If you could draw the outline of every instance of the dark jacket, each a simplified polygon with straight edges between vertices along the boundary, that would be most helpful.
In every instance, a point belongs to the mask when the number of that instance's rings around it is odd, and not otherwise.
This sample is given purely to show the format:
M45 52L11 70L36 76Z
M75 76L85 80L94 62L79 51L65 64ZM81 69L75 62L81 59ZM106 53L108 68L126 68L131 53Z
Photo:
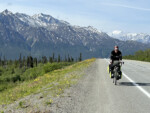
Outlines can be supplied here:
M111 53L110 60L111 58L112 62L116 60L122 60L122 55L121 51L117 50L119 51L116 53L115 53L114 49Z

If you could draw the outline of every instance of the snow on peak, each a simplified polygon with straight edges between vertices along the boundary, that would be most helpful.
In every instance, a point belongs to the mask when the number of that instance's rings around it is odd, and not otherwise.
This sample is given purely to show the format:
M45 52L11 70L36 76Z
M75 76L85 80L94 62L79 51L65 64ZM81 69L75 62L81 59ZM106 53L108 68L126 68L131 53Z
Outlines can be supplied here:
M101 31L100 31L95 28L91 26L87 26L89 27L85 27L85 29L96 33L101 33Z
M9 11L7 9L3 11L2 14L6 15L10 15L13 14L13 13Z
M128 33L127 36L131 36L134 37L138 35L137 33Z
M150 35L143 33L127 33L117 30L116 30L111 33L108 34L114 38L125 41L128 40L133 40L139 42L146 43L150 43Z
M40 14L36 14L32 16L32 18L40 20L40 19L44 19L48 21L52 18L52 16L41 13Z
M37 21L40 26L45 26L57 23L58 20L49 15L46 15L42 13L34 15L32 17L35 21L36 19L36 23Z

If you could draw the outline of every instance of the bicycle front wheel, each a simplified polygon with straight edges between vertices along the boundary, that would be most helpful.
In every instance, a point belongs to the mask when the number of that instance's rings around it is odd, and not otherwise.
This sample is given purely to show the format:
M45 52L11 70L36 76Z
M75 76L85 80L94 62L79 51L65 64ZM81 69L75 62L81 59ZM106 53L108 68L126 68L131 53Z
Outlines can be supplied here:
M117 84L117 72L115 72L114 76L114 80L116 86Z

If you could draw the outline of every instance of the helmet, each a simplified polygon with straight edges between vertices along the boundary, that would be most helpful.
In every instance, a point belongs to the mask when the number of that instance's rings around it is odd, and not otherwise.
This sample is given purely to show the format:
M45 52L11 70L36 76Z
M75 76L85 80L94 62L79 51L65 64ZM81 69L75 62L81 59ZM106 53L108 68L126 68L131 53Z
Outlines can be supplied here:
M114 47L115 48L119 48L116 44Z
M118 50L119 48L116 44L114 47L115 50Z

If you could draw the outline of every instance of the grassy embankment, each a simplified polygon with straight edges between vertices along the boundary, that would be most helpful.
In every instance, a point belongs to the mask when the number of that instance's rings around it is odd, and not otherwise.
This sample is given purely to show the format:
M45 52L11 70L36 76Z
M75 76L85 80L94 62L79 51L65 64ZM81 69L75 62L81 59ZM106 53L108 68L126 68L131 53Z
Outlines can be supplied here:
M19 99L31 94L38 93L45 89L50 91L49 92L54 96L57 96L63 93L64 89L75 83L74 79L80 78L83 75L79 75L76 73L72 73L72 72L84 70L82 69L90 65L96 59L92 58L94 59L89 59L81 62L75 63L51 63L53 64L48 63L44 65L39 65L39 66L25 71L22 75L17 75L19 76L14 75L14 79L13 77L7 77L7 79L3 76L4 75L0 76L1 81L5 81L6 80L8 82L3 82L3 85L1 82L0 87L1 91L0 92L0 105L5 104L9 104ZM14 83L14 81L19 79L19 81ZM18 69L17 69L16 71L22 71ZM9 81L8 78L11 78ZM12 70L13 72L14 72L14 70Z

